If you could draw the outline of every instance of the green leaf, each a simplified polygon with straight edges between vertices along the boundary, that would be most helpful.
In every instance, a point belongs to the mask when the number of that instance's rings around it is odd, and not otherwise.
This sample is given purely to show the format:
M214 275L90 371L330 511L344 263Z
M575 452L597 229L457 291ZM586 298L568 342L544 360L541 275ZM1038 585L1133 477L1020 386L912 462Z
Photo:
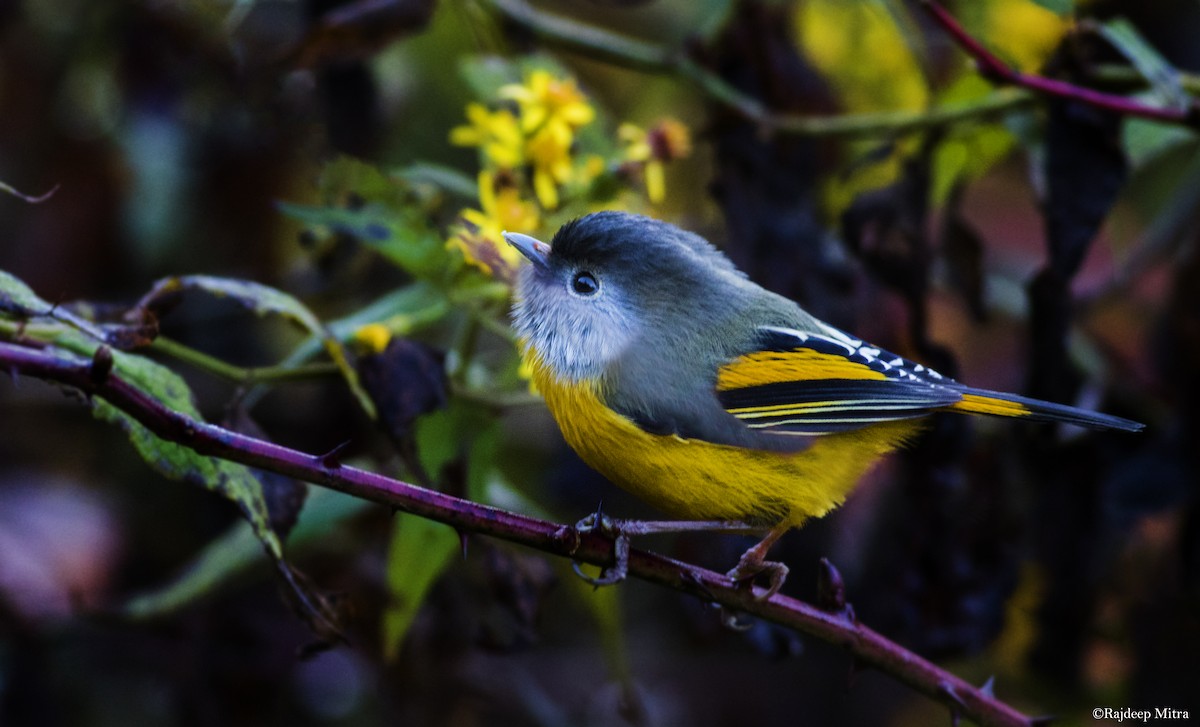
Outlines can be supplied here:
M296 610L320 636L330 639L341 637L330 609L320 596L302 584L284 559L282 541L272 528L268 509L259 480L248 467L228 461L203 455L185 446L161 439L132 417L99 397L89 399L96 418L113 424L125 431L138 453L157 472L170 479L187 482L214 492L235 504L287 588L284 592ZM114 373L165 407L199 421L203 420L193 401L192 392L180 376L149 359L110 348ZM65 329L53 340L62 350L91 358L102 344L74 329Z
M423 218L411 213L398 213L378 203L371 203L356 209L308 206L289 203L279 203L279 209L285 214L307 225L326 227L353 236L363 244L379 252L399 267L422 279L443 280L458 267L439 234L428 228Z
M165 616L189 605L225 586L261 564L262 545L252 526L244 521L236 524L206 547L175 579L160 587L129 599L119 611L131 619L147 619ZM293 552L327 541L331 531L350 518L375 505L367 501L324 488L314 488L296 526L289 536L289 549Z
M49 318L72 327L83 332L96 341L103 341L105 337L104 331L92 322L74 314L62 307L53 305L41 298L21 280L6 271L0 270L0 316L23 322L33 318Z
M27 317L46 315L52 307L49 303L40 298L22 281L8 272L0 270L0 314L12 316Z
M521 82L521 71L512 63L498 56L490 55L466 56L459 64L459 72L475 99L489 101L495 98L499 89L506 84Z
M1016 144L1016 138L1012 132L997 122L959 124L952 128L933 154L931 200L936 206L944 203L952 189L963 183L968 183L981 177L1010 154ZM938 104L967 103L986 96L992 91L991 85L977 74L968 74L960 78L938 96Z
M258 315L278 315L319 337L329 355L339 370L364 411L373 419L377 416L374 404L359 382L358 374L350 362L343 346L308 308L292 296L279 290L256 282L212 276L194 275L165 278L156 282L152 289L137 304L136 309L148 309L162 298L186 290L202 291L219 298L226 298L237 302Z
M343 342L349 340L360 327L368 323L383 322L397 335L405 335L422 329L440 320L451 309L445 293L434 285L420 280L410 285L388 293L346 317L331 322L326 326L336 339ZM281 361L280 366L298 366L311 360L321 350L321 339L314 336L301 343ZM243 400L244 407L250 411L268 389L264 384L257 384L249 390Z
M1127 118L1122 127L1122 145L1126 152L1132 168L1138 169L1168 154L1173 154L1191 147L1198 139L1196 131L1180 125L1163 123L1145 119Z
M1064 16L1074 11L1074 0L1033 0L1034 3L1061 16Z
M387 583L390 595L390 603L383 616L383 650L385 659L392 661L397 657L404 639L432 585L449 564L459 547L459 539L456 532L447 525L404 513L396 513L387 568Z
M430 163L417 163L393 171L393 176L411 184L430 184L473 203L478 199L478 186L476 180L455 168L443 165Z
M1160 102L1179 110L1187 109L1191 101L1183 88L1179 72L1151 45L1142 36L1135 26L1124 18L1116 18L1100 26L1100 32L1106 40L1127 58L1151 85Z

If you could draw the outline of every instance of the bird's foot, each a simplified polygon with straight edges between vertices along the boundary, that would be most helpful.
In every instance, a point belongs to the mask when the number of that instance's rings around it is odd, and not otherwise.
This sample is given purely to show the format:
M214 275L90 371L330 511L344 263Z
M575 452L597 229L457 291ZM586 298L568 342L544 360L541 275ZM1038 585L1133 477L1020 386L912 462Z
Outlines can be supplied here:
M630 536L622 528L624 521L609 518L599 506L596 512L578 521L574 527L578 534L598 533L612 538L614 542L613 555L614 563L603 568L598 576L592 576L584 572L577 561L572 561L572 567L576 574L586 582L596 587L613 585L625 580L628 574L628 565L630 545Z
M767 586L765 591L756 595L754 600L761 601L766 601L777 593L784 583L790 570L784 563L766 560L764 556L765 549L755 546L744 553L735 567L729 571L726 575L735 585L744 582L752 582L759 576L765 574L767 578Z

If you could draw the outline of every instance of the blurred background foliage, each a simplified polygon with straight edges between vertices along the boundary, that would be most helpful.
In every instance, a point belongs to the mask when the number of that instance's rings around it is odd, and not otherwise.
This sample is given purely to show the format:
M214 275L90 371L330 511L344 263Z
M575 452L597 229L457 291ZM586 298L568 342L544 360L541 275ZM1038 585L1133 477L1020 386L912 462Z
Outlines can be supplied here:
M793 568L785 591L811 599L818 557L828 555L848 579L850 599L865 623L978 683L995 674L1000 698L1081 725L1098 705L1199 709L1200 520L1198 516L1200 258L1196 250L1200 149L1192 129L1124 118L989 85L917 5L894 0L600 0L538 4L538 16L521 0L249 0L137 3L16 0L0 5L0 180L30 196L57 189L39 205L0 195L0 267L64 310L102 325L133 309L159 334L117 364L180 373L207 419L314 453L346 445L344 460L488 503L573 523L597 505L625 517L656 515L592 474L567 450L523 377L505 321L514 260L497 236L506 227L547 238L567 218L612 206L657 215L709 236L757 280L840 326L979 386L1021 391L1145 420L1149 432L1133 438L947 417L872 474L842 510L785 538L777 554ZM0 387L0 724L21 725L929 724L946 719L943 709L877 672L855 675L841 650L761 624L735 634L695 600L634 582L593 592L558 561L324 491L253 474L261 493L223 499L148 469L122 432L84 417L79 399L23 379ZM950 5L970 33L1015 67L1178 107L1200 86L1200 5L1183 0L1149 3L991 0ZM307 649L317 636L287 609L244 514L262 499L272 518L254 522L260 539L284 535L295 588L336 613L350 645ZM723 571L747 545L731 537L653 539L648 546ZM87 349L87 338L58 319L25 333ZM19 315L7 309L0 337L21 336ZM927 119L944 108L963 112L940 124Z

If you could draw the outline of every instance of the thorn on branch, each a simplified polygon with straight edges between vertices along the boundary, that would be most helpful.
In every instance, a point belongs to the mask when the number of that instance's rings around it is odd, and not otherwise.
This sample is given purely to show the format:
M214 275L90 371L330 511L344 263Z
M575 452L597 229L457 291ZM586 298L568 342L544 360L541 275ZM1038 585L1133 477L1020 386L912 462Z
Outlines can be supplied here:
M827 612L838 614L850 622L858 622L853 607L847 603L846 598L844 580L836 567L826 558L821 558L819 562L817 593L817 606Z
M101 345L95 351L89 369L89 378L94 386L99 387L104 385L108 380L113 368L114 362L114 358L111 349L105 345Z
M340 456L350 444L350 440L346 440L325 453L316 457L318 462L323 469L334 470L341 468L342 464Z
M937 690L939 694L943 696L952 704L951 710L953 722L957 725L958 716L961 711L968 711L968 707L959 694L954 685L946 681L944 681L938 684Z
M994 687L995 679L994 675L989 677L981 687L980 691L983 695L989 698L994 698L995 696Z
M469 537L470 533L469 532L456 527L455 530L459 538L461 554L464 561L467 559L468 553Z
M828 559L823 557L819 562L817 593L817 605L824 610L832 612L841 612L846 608L845 588L844 581L839 571Z

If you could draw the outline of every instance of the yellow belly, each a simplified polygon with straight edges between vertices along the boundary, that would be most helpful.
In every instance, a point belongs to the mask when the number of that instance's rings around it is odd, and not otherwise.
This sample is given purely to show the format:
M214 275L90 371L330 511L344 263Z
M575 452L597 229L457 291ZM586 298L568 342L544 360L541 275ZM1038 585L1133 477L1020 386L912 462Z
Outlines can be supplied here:
M786 523L796 527L810 517L820 516L842 503L867 469L882 455L898 447L921 427L918 420L899 421L813 438L811 446L798 453L780 453L748 449L644 431L627 418L605 407L594 385L560 381L534 358L534 379L568 443L585 462L619 486L669 514L679 518L703 520L739 520L769 526Z

